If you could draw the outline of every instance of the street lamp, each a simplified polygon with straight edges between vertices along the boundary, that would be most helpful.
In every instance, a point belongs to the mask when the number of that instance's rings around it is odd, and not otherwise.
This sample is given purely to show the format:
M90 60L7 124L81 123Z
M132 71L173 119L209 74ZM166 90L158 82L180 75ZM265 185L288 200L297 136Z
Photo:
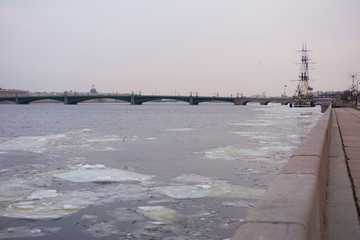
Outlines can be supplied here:
M355 99L356 101L356 108L357 110L358 98L359 93L359 89L358 86L359 88L359 83L360 79L357 80L356 95Z

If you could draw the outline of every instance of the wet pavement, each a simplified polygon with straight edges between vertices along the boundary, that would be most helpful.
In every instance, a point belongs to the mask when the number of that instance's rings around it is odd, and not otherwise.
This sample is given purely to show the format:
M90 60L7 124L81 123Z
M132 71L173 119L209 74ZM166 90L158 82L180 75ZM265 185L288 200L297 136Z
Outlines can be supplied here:
M342 239L360 239L360 217L359 213L360 197L360 111L350 108L335 108L333 114L331 138L331 144L329 156L329 168L325 222L325 240Z

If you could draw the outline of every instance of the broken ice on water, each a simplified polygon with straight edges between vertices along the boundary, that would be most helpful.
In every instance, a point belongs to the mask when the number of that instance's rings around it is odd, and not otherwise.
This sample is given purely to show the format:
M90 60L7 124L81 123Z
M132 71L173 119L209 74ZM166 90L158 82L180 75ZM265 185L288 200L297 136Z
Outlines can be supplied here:
M22 151L38 153L40 154L46 152L65 152L82 149L89 149L99 151L113 151L117 149L113 146L111 146L120 142L124 142L142 140L156 140L156 138L150 137L141 138L137 136L102 135L98 136L93 134L89 129L82 129L84 130L70 131L59 134L40 136L24 136L11 139L7 138L0 138L0 154L6 154L6 151ZM106 144L110 146L102 146Z
M206 150L203 153L205 158L210 159L215 159L232 160L236 160L240 158L241 157L247 157L245 156L252 157L257 157L266 155L267 152L261 149L244 149L236 147L231 146L228 146L224 147L220 147L212 149Z
M166 196L177 199L182 199L199 198L203 198L208 197L211 193L210 186L208 185L204 186L184 185L175 185L173 186L166 186L153 188L154 191Z
M14 196L13 200L10 197L4 201L2 205L7 203L8 207L0 209L0 215L8 217L37 220L58 219L74 213L83 208L111 203L118 200L125 201L143 199L149 198L148 190L142 186L130 184L116 184L97 188L96 191L89 191L85 190L81 191L71 191L59 192L53 189L47 189L31 190L26 192L22 192L22 195Z
M99 164L95 165L82 165L79 169L63 173L53 175L58 178L73 182L94 182L105 183L125 181L146 181L152 179L154 176L140 174L135 172L128 171L117 169L105 167L104 165Z
M229 184L228 182L214 179L194 174L184 174L175 178L175 181L180 182L186 182L186 185L181 185L177 184L160 187L153 188L154 191L166 196L177 199L203 198L208 197L219 197L242 198L246 199L249 198L257 198L263 195L265 191L264 189L253 188Z
M260 161L266 163L283 163L284 159L287 159L295 148L294 146L288 145L267 145L266 146L250 148L244 148L233 146L219 147L211 149L206 150L200 153L204 155L204 158L213 160L217 159L224 160L241 160L251 162L256 161Z
M192 131L196 129L190 128L185 127L183 128L179 128L165 129L168 131L172 131L181 132Z
M28 226L20 226L18 227L12 227L0 230L0 238L2 239L15 238L19 238L38 237L43 236L59 232L62 229L59 227L38 227L36 228Z
M210 177L193 174L187 174L179 175L169 182L162 182L148 181L155 177L128 171L110 168L100 164L92 165L80 165L74 166L69 166L69 169L61 169L51 172L43 173L43 176L30 177L22 179L0 179L1 196L0 200L1 206L7 206L0 209L0 216L36 220L43 220L58 219L77 212L81 209L93 206L102 206L119 201L148 200L146 205L144 205L113 209L104 213L116 220L104 221L93 214L84 214L80 219L87 225L81 230L95 237L104 237L120 233L117 221L138 222L136 229L130 234L140 237L144 234L154 234L152 230L160 228L164 230L179 231L175 230L184 225L191 225L192 219L199 217L195 215L185 216L176 210L165 205L169 203L174 206L174 201L178 199L221 198L234 198L234 202L226 202L222 206L249 207L247 200L260 197L263 193L263 189L245 187L230 184L226 181L214 179ZM51 188L53 181L67 181L76 182L79 186L83 185L82 190L57 190ZM26 235L43 234L44 228L24 229ZM9 232L7 236L18 236L22 234L23 229L13 229L18 232ZM159 231L155 237L161 237ZM50 229L49 233L57 231Z
M160 224L168 224L173 222L176 221L176 211L170 208L162 206L140 206L139 208L138 206L137 212L141 214L158 222ZM156 224L157 222L155 222L155 223Z
M79 209L94 205L109 203L118 200L125 200L144 199L149 198L148 189L142 186L130 184L125 185L121 184L109 185L107 187L94 185L94 191L89 190L75 191L67 191L59 192L54 189L49 189L52 183L51 174L44 173L46 176L39 176L23 178L4 179L0 179L0 202L2 206L8 206L0 209L0 215L8 217L28 219L58 219L78 211ZM144 175L129 171L108 168L103 165L82 165L77 169L70 169L65 172L53 174L55 177L74 182L98 182L103 183L125 181L145 181L151 179L153 176Z
M32 136L20 137L6 141L0 144L0 150L17 150L35 152L41 153L41 152L45 151L45 147L49 140L56 140L67 137L63 134L57 134L59 135L41 136Z

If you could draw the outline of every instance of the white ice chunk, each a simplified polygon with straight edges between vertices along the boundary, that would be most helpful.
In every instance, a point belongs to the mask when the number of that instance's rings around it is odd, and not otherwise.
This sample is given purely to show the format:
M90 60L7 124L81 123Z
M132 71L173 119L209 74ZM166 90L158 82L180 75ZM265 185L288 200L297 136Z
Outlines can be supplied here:
M67 204L62 207L66 210L73 210L78 208L78 207L73 205Z
M173 131L180 132L191 131L195 130L192 128L175 128L171 129L165 129L168 131Z
M255 170L251 168L246 168L248 169L244 169L236 173L238 174L247 175L251 175L262 174L263 172L256 170Z
M26 198L29 200L36 200L46 198L54 198L58 196L60 194L55 190L37 190L39 191L34 191L31 195Z
M36 228L32 228L29 226L23 226L19 227L13 227L1 230L0 231L0 238L2 239L15 238L28 238L36 236L36 237L48 235L56 233L60 231L62 229L59 227L54 228L42 227Z
M148 138L144 138L144 140L149 140L150 141L157 140L157 138L155 137L146 137Z
M88 142L110 142L119 141L123 141L124 139L119 136L115 135L110 135L112 136L105 136L101 138L91 139L85 140Z
M103 183L109 182L132 181L145 181L149 180L153 178L153 176L140 174L135 172L127 171L118 169L108 168L100 164L95 165L84 165L79 169L71 171L65 173L55 174L54 176L58 178L73 182L105 182Z
M45 150L45 146L48 141L49 140L58 139L66 137L66 135L60 134L56 135L44 136L33 136L19 137L5 142L1 144L0 145L0 150L20 150L24 151L41 152Z
M179 199L201 198L207 197L211 194L211 190L210 188L206 189L201 186L186 185L176 186L169 186L157 187L153 189L161 194L168 196L172 198Z
M32 232L30 233L37 234L42 232L42 230L40 229L35 229L30 231Z
M83 129L79 131L83 132L90 132L92 130L90 129Z
M219 182L215 182L210 186L212 186L212 190L210 196L213 197L225 197L244 198L242 199L249 198L258 198L260 197L264 194L265 190L263 189L253 188L235 185L232 185L226 182L217 181Z
M230 184L226 181L218 180L203 176L194 174L182 174L174 179L179 182L194 183L195 186L191 185L181 186L166 186L158 189L159 192L170 197L175 198L187 198L216 197L224 197L247 198L257 198L263 195L265 190L256 188L253 188L235 185Z
M88 170L97 169L104 169L106 168L105 165L100 164L92 165L90 165L86 164L79 167L82 169Z
M173 222L176 221L176 211L170 208L162 206L141 206L140 208L139 206L137 212L143 215L156 221L157 221L157 224L168 224Z
M212 178L195 174L183 174L181 175L176 177L175 180L179 182L185 182L190 183L188 182L195 183L211 183L215 180Z
M129 184L112 184L96 188L96 191L71 191L59 193L55 190L48 190L18 189L2 191L0 193L0 203L6 207L0 208L0 216L16 218L39 220L54 219L58 219L76 212L80 209L93 205L96 206L110 203L121 200L125 201L145 199L149 198L148 189L139 185ZM92 172L97 170L88 170ZM26 199L32 201L23 201Z
M1 179L0 182L0 191L11 190L11 189L20 188L28 188L32 189L36 188L47 187L51 185L52 181L50 178L46 177L29 177L27 178L21 178L5 179Z

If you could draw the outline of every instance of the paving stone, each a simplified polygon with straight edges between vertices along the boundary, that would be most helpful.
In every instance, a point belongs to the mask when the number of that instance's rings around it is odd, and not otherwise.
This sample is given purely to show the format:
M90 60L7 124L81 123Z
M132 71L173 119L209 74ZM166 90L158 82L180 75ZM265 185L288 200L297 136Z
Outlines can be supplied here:
M280 224L279 223L275 224L269 223L255 223L249 222L251 223L246 223L242 224L235 234L231 239L234 240L252 240L271 239L278 240L301 239L307 239L307 234L306 230L303 226L296 224L288 224L284 223Z
M351 161L350 163L349 161L349 167L353 170L360 170L360 162L355 162Z
M350 204L327 204L328 208L327 206L326 222L336 223L341 224L351 224L358 223L357 211L354 203Z
M328 223L328 227L325 233L325 240L360 240L360 228L358 224L350 224L346 225L334 223Z
M348 187L341 187L335 186L337 187L332 187L328 186L327 193L327 203L342 204L354 204L354 201L353 192L350 186Z

